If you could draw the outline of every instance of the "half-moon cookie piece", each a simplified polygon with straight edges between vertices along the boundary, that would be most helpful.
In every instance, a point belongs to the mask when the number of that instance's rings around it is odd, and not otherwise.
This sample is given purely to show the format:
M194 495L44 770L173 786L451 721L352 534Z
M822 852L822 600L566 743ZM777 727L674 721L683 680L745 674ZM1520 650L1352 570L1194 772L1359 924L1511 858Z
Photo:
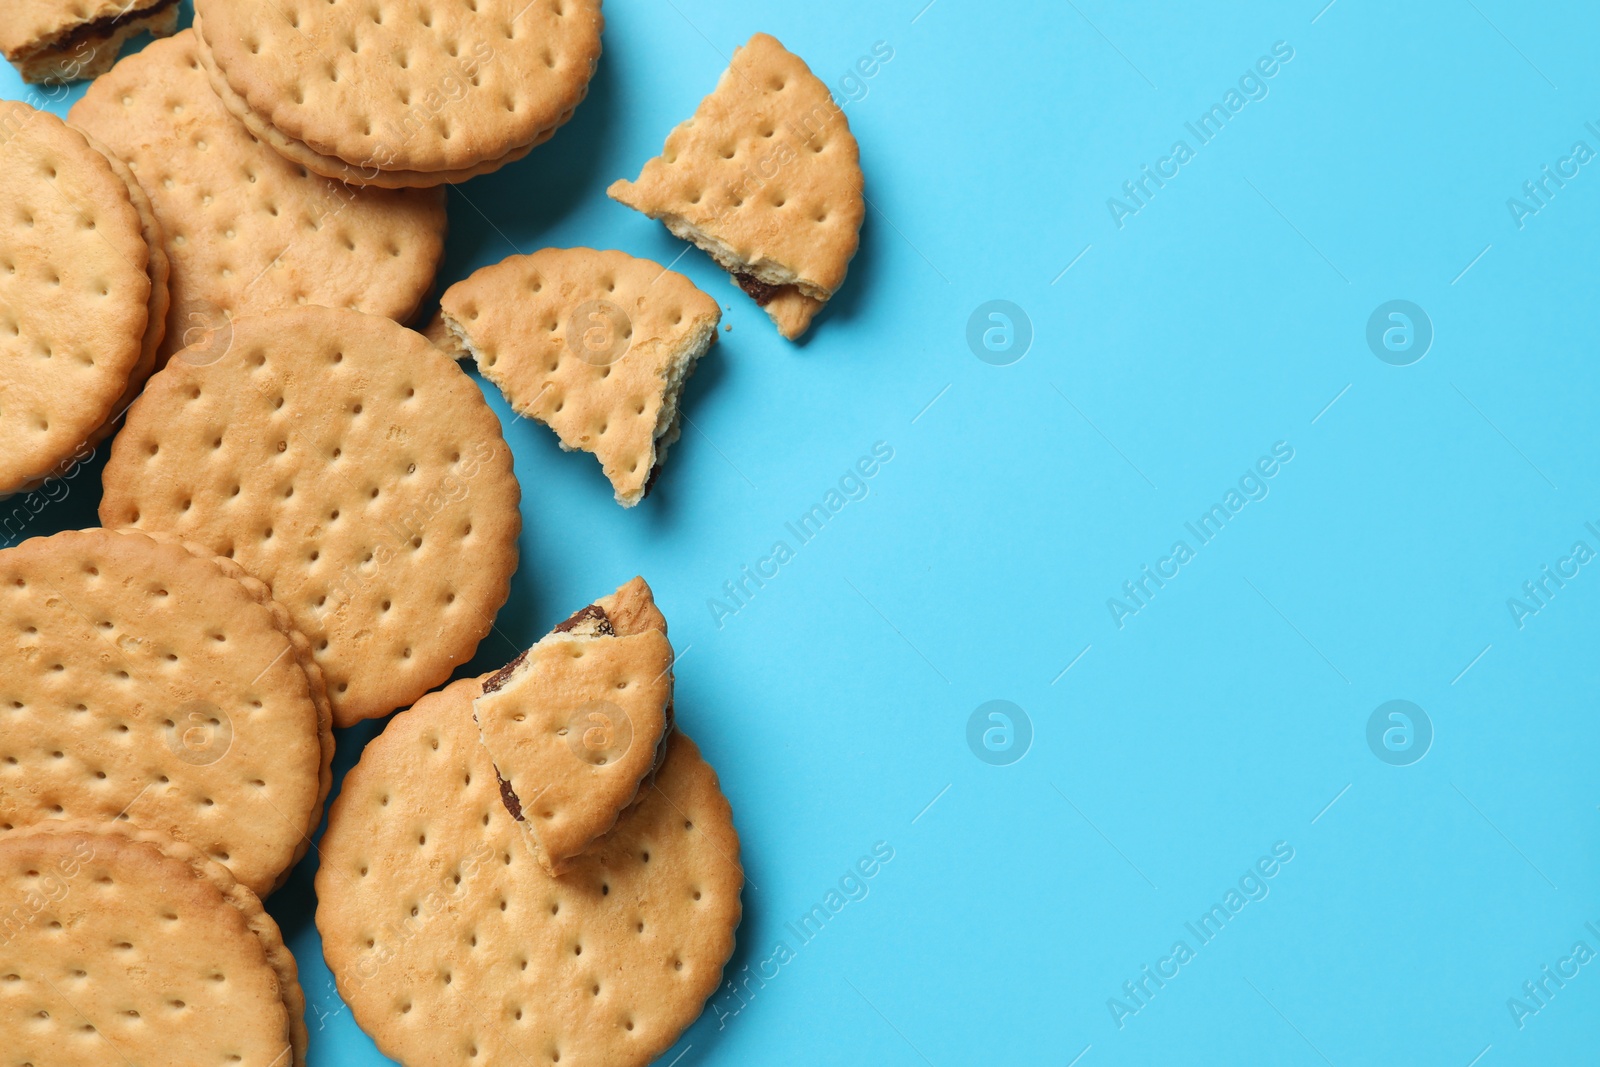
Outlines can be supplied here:
M421 336L382 317L309 306L239 317L175 355L132 406L103 473L102 523L172 534L229 558L265 584L313 646L339 726L386 714L444 681L490 631L516 566L520 492L497 419L474 381Z
M297 967L276 925L255 896L221 867L176 841L112 824L75 823L42 826L0 838L0 899L6 906L4 936L0 938L0 1027L9 1061L45 1067L85 1064L233 1064L239 1067L304 1067L307 1039Z
M384 1054L411 1067L457 1067L464 1063L558 1062L561 1067L643 1067L673 1045L720 984L741 913L739 841L715 773L681 731L670 734L664 763L638 803L559 879L546 872L509 814L471 713L481 680L462 680L428 696L392 719L345 778L320 845L316 921L339 994Z
M228 561L138 532L91 529L35 538L0 553L0 631L11 636L0 648L0 839L28 828L76 819L145 827L179 839L222 865L259 896L272 892L306 850L329 788L333 738L321 673L311 660L309 645L262 585Z
M518 413L538 420L557 432L562 449L590 451L598 458L620 504L629 508L644 498L658 475L668 447L680 437L680 396L698 360L714 344L722 310L685 276L619 251L548 248L530 255L517 255L480 270L445 291L433 335L447 352L472 354L484 376L498 386Z
M865 205L858 146L844 114L820 79L773 37L759 33L733 54L731 65L692 116L669 134L661 155L647 162L636 181L615 181L607 192L612 198L666 224L673 234L700 247L731 274L735 282L768 311L784 338L797 339L840 286L858 246Z
M443 190L356 189L309 172L260 143L218 100L201 65L194 30L186 30L122 60L73 106L69 120L107 145L130 164L155 206L173 263L172 301L163 353L167 356L233 317L304 304L346 308L406 321L430 289L443 249L446 220Z
M319 174L355 185L433 186L487 172L520 157L568 121L585 95L600 54L603 22L599 0L453 0L443 3L404 3L388 8L320 0L276 0L269 8L246 0L197 0L194 13L200 60L221 100L266 146Z
M83 135L52 115L18 102L0 101L0 199L6 210L0 222L0 496L34 487L84 458L103 426L114 417L139 367L150 314L149 246L129 190L110 163Z
M0 50L27 83L63 83L97 77L112 67L124 42L145 31L159 38L174 32L179 14L179 0L8 0L4 19L0 21Z
M552 875L564 874L572 861L612 828L660 761L672 716L673 656L663 619L643 578L635 578L613 595L580 610L502 670L487 678L473 709L482 741L495 767L507 808L528 835L540 862Z

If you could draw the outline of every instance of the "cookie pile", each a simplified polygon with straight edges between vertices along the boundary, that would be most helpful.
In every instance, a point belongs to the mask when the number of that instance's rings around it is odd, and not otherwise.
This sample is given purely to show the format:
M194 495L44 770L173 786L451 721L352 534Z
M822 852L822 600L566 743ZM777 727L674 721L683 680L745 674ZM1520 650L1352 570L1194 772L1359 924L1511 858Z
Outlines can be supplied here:
M476 384L424 338L383 317L311 306L240 317L177 354L131 407L103 472L102 524L176 536L231 560L267 585L295 625L310 639L338 727L388 714L445 681L489 632L516 568L520 491L500 426Z
M615 249L548 248L488 266L447 288L426 334L406 328L431 293L446 234L444 185L499 169L549 139L583 100L600 55L600 0L195 0L194 26L110 65L125 39L176 30L174 0L16 0L0 19L0 50L33 82L103 75L62 120L19 103L0 102L0 497L64 475L120 426L102 475L101 529L63 532L0 551L0 1033L7 1063L193 1062L269 1067L304 1064L307 1038L296 965L262 903L306 853L330 790L335 728L395 714L346 777L321 845L316 921L339 992L383 1051L410 1067L483 1062L643 1065L675 1043L722 980L741 914L740 842L716 774L675 724L673 647L649 586L639 577L585 606L497 672L450 682L492 629L517 567L522 495L501 425L463 359L569 450L592 452L624 508L645 499L681 429L685 383L716 341L723 309L682 274ZM843 284L865 211L858 149L842 112L802 60L759 33L635 181L617 181L608 192L707 252L795 340Z
M617 1067L646 1064L674 1043L719 985L741 912L739 842L715 774L686 735L671 729L670 649L665 649L665 626L644 582L637 580L572 616L522 658L487 678L457 681L394 718L346 777L321 844L316 921L340 994L385 1054L412 1067L525 1061Z
M261 896L278 887L307 848L330 785L333 738L323 680L307 641L265 587L232 562L191 545L135 532L98 529L57 533L0 552L0 704L0 841L19 830L69 819L158 829L228 868L237 880Z

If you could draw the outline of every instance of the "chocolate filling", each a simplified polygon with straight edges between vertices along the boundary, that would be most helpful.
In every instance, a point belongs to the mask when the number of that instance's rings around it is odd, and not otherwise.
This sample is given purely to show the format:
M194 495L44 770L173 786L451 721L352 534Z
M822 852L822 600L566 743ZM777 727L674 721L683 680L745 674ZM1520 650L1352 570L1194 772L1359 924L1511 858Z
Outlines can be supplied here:
M70 52L84 42L108 37L123 25L155 16L177 5L178 0L159 0L156 4L138 11L130 11L122 14L105 16L80 25L54 41L48 43L44 50L56 52Z
M484 694L490 694L498 691L508 682L515 671L527 658L527 651L523 651L506 665L486 679L483 684L482 690Z
M589 620L598 620L595 627L599 636L615 637L615 631L605 611L597 605L592 604L577 612L553 628L552 633L568 633Z
M652 469L650 474L641 493L641 500L647 497L652 490L658 479L661 473L662 466L659 461Z
M758 305L764 307L774 299L781 292L784 287L763 282L753 275L744 273L732 273L731 275L740 288L753 298Z
M502 800L510 815L517 821L525 821L520 800L507 781L501 777L496 766L495 772Z

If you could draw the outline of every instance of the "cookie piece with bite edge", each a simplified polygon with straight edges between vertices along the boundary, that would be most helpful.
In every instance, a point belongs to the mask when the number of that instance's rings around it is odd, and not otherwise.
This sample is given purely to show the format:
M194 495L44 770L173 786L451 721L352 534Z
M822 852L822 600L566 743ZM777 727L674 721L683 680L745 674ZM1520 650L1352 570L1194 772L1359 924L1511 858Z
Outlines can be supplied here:
M145 31L159 38L173 33L179 14L179 0L8 0L5 18L0 21L0 51L17 69L25 81L32 83L62 83L97 77L112 67L124 42Z
M731 65L692 116L669 134L661 155L647 162L636 181L615 181L607 192L612 198L666 224L674 235L697 244L731 274L734 281L766 310L786 339L797 339L840 286L858 246L865 207L859 149L846 118L821 80L773 37L759 33L733 54Z
M685 276L618 251L547 248L530 255L517 255L480 270L446 290L431 337L450 355L471 354L484 376L497 385L516 411L544 423L557 433L562 449L590 451L598 458L620 504L629 508L642 500L654 484L669 446L680 437L680 396L698 360L714 344L722 310Z
M612 595L579 611L507 666L484 681L482 696L473 704L481 739L494 764L506 806L530 838L540 863L558 876L598 838L610 830L658 764L672 716L673 656L662 617L643 578L636 578Z

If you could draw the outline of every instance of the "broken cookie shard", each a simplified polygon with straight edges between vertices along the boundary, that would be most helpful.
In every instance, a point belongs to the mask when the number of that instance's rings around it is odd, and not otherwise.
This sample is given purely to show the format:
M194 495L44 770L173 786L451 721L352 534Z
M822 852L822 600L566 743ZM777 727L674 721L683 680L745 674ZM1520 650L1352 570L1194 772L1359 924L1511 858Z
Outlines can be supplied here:
M563 873L571 861L612 828L660 764L672 719L672 651L665 634L665 624L643 579L635 579L611 595L576 612L525 653L486 680L472 708L482 742L494 766L505 810L522 826L541 864L554 876Z
M90 0L86 3L74 3L67 0L14 0L8 7L4 25L0 27L0 50L28 83L58 84L97 77L112 66L123 43L143 31L161 38L174 32L179 12L179 0Z
M429 331L437 346L454 357L470 353L484 376L498 386L516 411L554 429L563 449L589 451L598 458L620 504L629 508L643 499L680 429L680 395L697 362L714 343L722 309L688 279L653 262L614 251L547 248L531 255L518 255L478 271L442 294L439 320Z
M707 252L765 309L786 339L798 338L844 280L856 250L865 209L859 151L844 114L806 64L769 35L757 34L737 52L713 92L703 99L693 117L672 131L660 156L647 162L636 181L617 180L607 191L612 198L664 223L676 235Z

